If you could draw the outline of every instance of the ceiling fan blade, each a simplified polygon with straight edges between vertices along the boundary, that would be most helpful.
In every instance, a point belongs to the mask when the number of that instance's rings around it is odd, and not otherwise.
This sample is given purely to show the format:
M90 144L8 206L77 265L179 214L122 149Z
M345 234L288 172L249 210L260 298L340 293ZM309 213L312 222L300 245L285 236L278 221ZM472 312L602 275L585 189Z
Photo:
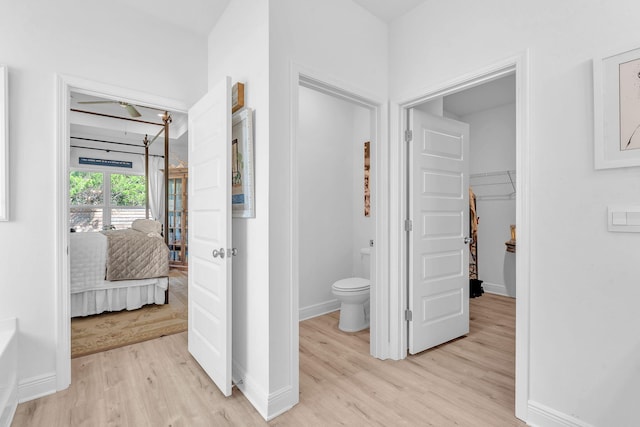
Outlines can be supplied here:
M117 101L78 101L78 104L96 104L113 103L120 103Z
M121 103L122 106L127 110L131 117L141 117L141 115L138 111L133 105L125 103Z

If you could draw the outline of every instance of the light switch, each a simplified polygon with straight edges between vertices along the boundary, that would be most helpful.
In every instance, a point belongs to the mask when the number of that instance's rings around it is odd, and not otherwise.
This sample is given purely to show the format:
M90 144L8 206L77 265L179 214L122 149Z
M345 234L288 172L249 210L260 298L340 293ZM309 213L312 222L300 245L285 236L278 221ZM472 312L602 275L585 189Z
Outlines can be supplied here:
M626 225L627 223L627 216L626 212L623 212L615 211L611 213L612 217L612 225L616 226L617 225Z
M640 226L640 212L628 212L627 215L627 225Z
M640 206L623 206L620 205L616 206L608 206L608 230L614 232L640 232Z

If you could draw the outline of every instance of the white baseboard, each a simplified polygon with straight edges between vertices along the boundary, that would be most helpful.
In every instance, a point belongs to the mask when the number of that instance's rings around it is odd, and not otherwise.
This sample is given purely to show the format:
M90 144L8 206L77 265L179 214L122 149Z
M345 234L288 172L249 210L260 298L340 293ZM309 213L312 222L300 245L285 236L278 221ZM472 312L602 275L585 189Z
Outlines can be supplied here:
M7 390L6 402L3 402L2 406L2 410L0 413L0 427L10 427L14 417L17 406L18 401L17 390L17 380L14 379L13 384L9 384Z
M529 401L528 406L528 415L527 424L533 427L593 427L595 426L578 419L541 404L533 401Z
M338 310L340 307L340 302L336 299L328 301L301 308L299 310L299 320L301 321L322 315Z
M503 284L497 284L489 282L484 282L483 281L482 286L485 292L505 296L509 296L507 292L506 286Z
M298 396L292 396L293 388L290 386L285 387L273 393L269 394L247 374L245 370L237 363L233 362L233 380L237 387L249 401L263 418L268 421L287 411L293 407L297 401L292 399Z
M251 376L247 375L246 370L234 361L233 362L233 381L237 387L249 401L263 418L266 420L268 415L268 403L269 399L268 394Z
M56 372L43 375L20 381L18 388L18 401L21 403L32 400L55 393L57 391Z
M275 392L270 394L269 399L269 407L267 419L265 420L269 421L286 412L290 409L297 403L297 399L293 401L294 396L292 396L293 391L293 387L287 386Z

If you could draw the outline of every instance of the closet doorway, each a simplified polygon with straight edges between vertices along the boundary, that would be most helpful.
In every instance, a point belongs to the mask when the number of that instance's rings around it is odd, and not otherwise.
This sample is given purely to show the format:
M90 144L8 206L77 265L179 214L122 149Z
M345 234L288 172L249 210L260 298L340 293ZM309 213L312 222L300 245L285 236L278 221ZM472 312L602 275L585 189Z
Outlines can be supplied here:
M444 117L444 98L515 74L515 112L513 121L515 125L514 146L516 168L499 170L517 171L514 186L517 190L517 194L497 194L500 198L515 197L518 251L517 260L517 276L518 298L515 302L516 309L515 340L515 411L517 418L526 419L528 395L529 337L528 331L529 323L529 259L530 255L529 240L529 205L530 193L528 181L529 167L529 145L527 129L529 104L528 89L527 56L524 54L495 64L491 66L443 84L426 93L421 93L400 103L400 130L404 139L409 132L408 122L411 112L420 108ZM409 162L402 160L400 180L396 185L402 190L402 194L408 194ZM410 289L401 286L399 290L400 301L407 301L400 307L398 318L410 319L411 313L403 312L409 304ZM407 335L400 333L398 347L402 354L406 354L408 346ZM400 282L408 283L410 263L406 255L407 268L405 272L400 271ZM409 247L409 233L399 239L400 244L398 251ZM400 159L408 159L408 149L404 145L400 152ZM402 196L403 204L408 217L409 197ZM478 253L480 269L482 269L482 252ZM406 320L402 331L407 331L410 320ZM506 238L502 242L510 240L511 232L510 227ZM489 172L476 172L477 178ZM501 250L503 258L506 250L506 244ZM498 184L506 187L504 181ZM470 139L473 146L473 133ZM461 239L468 236L464 233Z

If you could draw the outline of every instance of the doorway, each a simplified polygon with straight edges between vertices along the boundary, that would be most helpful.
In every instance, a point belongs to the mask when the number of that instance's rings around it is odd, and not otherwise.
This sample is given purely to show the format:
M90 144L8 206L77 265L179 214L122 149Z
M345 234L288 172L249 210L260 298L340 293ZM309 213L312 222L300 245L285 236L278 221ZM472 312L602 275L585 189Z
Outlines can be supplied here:
M529 266L530 260L529 237L529 155L529 145L527 129L528 115L528 90L527 53L498 63L478 71L444 83L428 93L420 93L416 96L398 103L399 113L395 124L398 137L404 139L405 127L411 109L437 99L510 75L515 75L516 108L515 115L516 128L515 135L516 166L518 177L515 187L518 195L516 202L516 221L518 233L518 255L516 261L516 280L518 288L518 297L516 301L516 353L515 416L523 420L527 420L529 348ZM398 289L392 289L392 295L397 295L398 303L397 307L391 306L391 319L403 319L399 324L399 333L391 336L393 349L398 352L398 358L406 357L408 345L408 322L404 320L408 290L401 284L408 283L408 271L401 266L406 266L408 244L406 235L402 232L395 234L392 227L392 249L401 253L404 261L398 269ZM391 175L391 188L398 188L401 195L407 195L407 186L405 178L407 174L406 165L402 159L406 159L407 149L403 143L397 154L400 172L397 176ZM392 222L402 223L406 217L406 208ZM401 196L401 206L407 206L407 196Z
M57 311L58 315L56 328L57 342L56 375L56 386L58 390L63 390L71 384L70 299L70 282L69 259L67 249L69 245L69 211L68 196L69 192L70 148L70 98L72 91L95 97L123 101L127 103L144 105L164 110L177 112L186 114L187 109L186 105L178 101L118 87L66 76L58 76L57 83L57 128L56 199L56 258L57 272L56 279Z

